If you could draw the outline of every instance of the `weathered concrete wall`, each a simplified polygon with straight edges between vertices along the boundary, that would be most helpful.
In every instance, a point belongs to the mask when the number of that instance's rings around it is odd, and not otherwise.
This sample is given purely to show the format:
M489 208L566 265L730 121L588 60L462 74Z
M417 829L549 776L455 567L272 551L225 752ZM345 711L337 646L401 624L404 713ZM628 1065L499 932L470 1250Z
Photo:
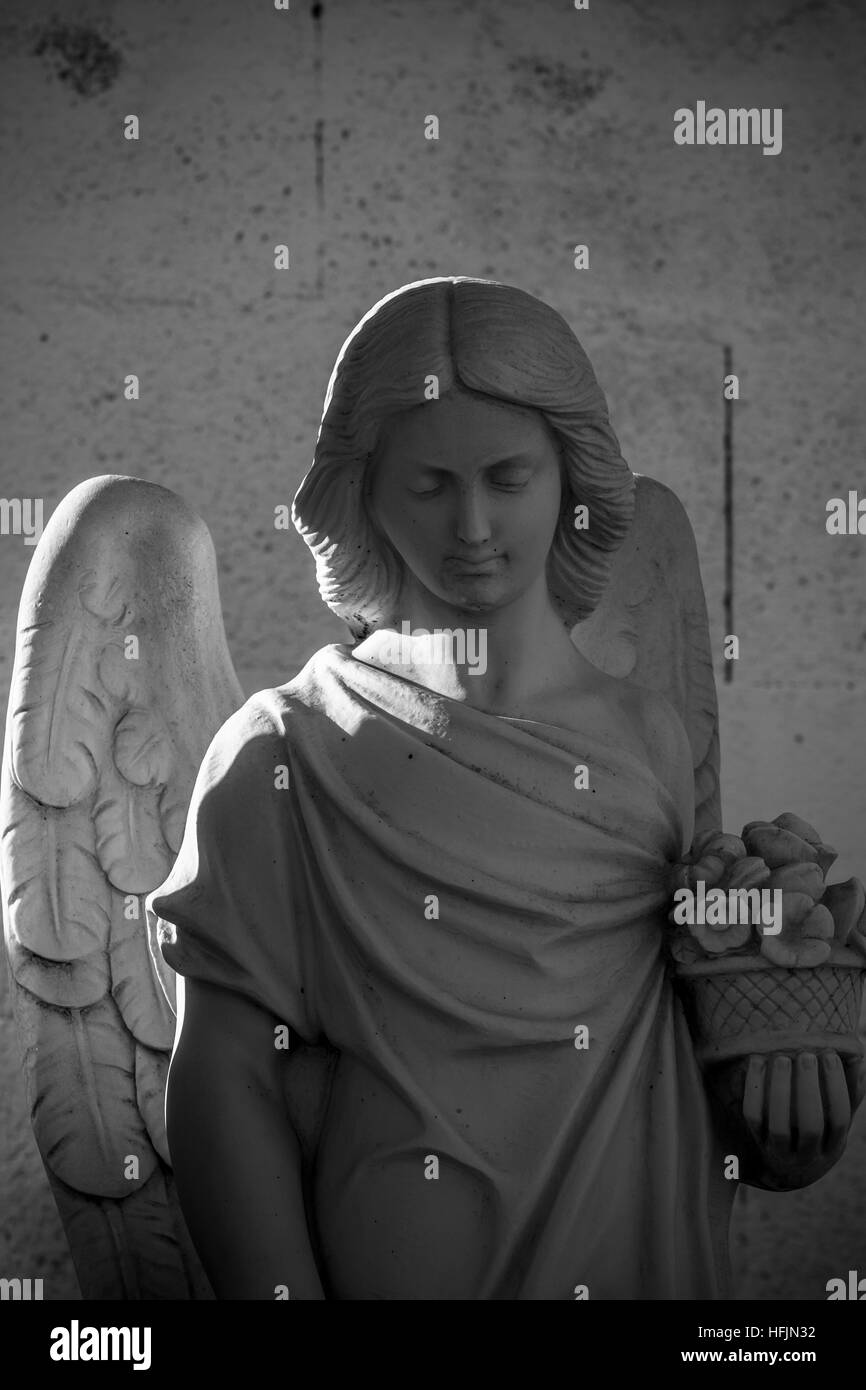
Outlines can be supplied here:
M218 550L228 637L247 690L287 680L317 646L346 635L318 600L304 543L272 528L273 506L290 498L310 459L329 370L345 334L380 295L409 280L446 272L491 276L537 292L564 313L592 356L630 464L669 483L685 502L698 536L719 666L727 828L790 808L812 820L840 850L839 876L865 875L866 771L862 735L864 538L826 535L825 502L863 480L862 71L866 22L854 3L594 0L586 13L554 0L394 0L274 9L270 1L66 0L60 31L45 0L6 0L0 25L3 184L2 263L4 396L0 496L43 496L46 518L68 488L96 472L132 473L176 488L208 521ZM827 1277L866 1265L866 1215L856 1185L866 1152L862 1113L845 1161L818 1186L790 1197L750 1193L735 1233L741 1292L750 1297L822 1298ZM46 1296L68 1297L76 1286L28 1124L6 995L0 1032L0 1272L47 1278ZM696 103L784 108L783 149L676 147L672 112ZM742 392L735 409L735 623L742 649L731 684L723 683L722 345L731 345ZM15 611L31 549L12 536L0 538L0 697L7 698ZM123 401L122 377L140 375L141 401ZM291 246L291 270L273 270L275 243ZM125 114L140 116L141 140L122 139ZM573 269L572 247L590 245L590 270ZM440 117L439 142L422 138L427 113Z

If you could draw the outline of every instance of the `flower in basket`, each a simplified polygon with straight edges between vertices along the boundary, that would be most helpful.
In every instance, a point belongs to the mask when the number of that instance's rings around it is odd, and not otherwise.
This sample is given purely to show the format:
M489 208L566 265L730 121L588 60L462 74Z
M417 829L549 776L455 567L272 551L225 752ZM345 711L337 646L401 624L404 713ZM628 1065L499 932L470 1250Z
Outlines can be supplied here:
M689 854L674 870L671 879L671 890L686 889L693 893L702 885L705 893L715 890L746 889L765 886L771 873L762 859L749 855L743 839L711 829L697 837ZM757 950L757 940L753 938L753 927L749 921L740 921L736 915L707 913L708 920L682 921L675 907L668 916L677 929L669 941L671 955L682 964L689 964L708 955L715 956L732 951Z
M736 952L737 957L763 955L772 965L801 968L817 967L827 962L834 944L856 946L866 955L866 942L857 927L866 907L863 886L855 879L828 886L824 876L837 857L836 851L824 842L812 826L790 813L784 813L771 822L752 822L744 827L741 838L713 830L697 836L689 854L673 871L670 888L696 891L706 911L693 913L693 922L675 907L668 916L676 928L668 944L673 958L682 966ZM754 888L771 892L773 904L782 903L780 920L774 915L772 931L746 910L744 898L742 911L733 893ZM726 897L727 912L716 900Z
M790 813L785 813L771 822L753 822L743 828L743 841L750 853L761 858L770 870L767 888L782 890L782 930L776 934L761 934L760 952L775 965L806 968L822 965L830 956L836 928L833 912L822 900L826 891L825 874L838 856L833 848L825 844L812 826Z
M857 879L827 886L824 875L838 856L807 823L787 812L773 821L745 825L740 839L710 831L696 838L689 856L672 871L682 910L670 913L675 926L669 940L677 991L716 1112L733 1151L742 1155L748 1181L775 1190L804 1186L822 1176L836 1159L866 1078L859 1027L866 962L866 890ZM750 886L761 890L747 898L733 890ZM829 1135L824 1152L818 1138Z

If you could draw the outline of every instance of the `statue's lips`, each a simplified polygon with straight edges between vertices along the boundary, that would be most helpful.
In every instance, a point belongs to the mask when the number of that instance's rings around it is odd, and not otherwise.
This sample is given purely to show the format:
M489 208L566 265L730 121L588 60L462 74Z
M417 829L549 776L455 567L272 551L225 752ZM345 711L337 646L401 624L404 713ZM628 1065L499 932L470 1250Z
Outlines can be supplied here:
M449 570L459 575L483 575L495 572L498 567L504 562L504 556L495 556L479 561L464 560L457 557L449 557L446 563Z

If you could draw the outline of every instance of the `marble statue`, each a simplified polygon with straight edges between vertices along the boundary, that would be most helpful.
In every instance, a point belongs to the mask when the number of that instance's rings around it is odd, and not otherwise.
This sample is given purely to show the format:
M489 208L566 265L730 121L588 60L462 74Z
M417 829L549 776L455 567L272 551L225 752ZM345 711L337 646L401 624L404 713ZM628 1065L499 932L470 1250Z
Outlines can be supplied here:
M448 276L405 286L376 304L344 343L330 380L313 463L295 498L292 518L315 558L320 593L352 638L317 651L292 681L244 700L225 642L212 545L205 525L173 492L134 478L95 477L72 491L50 520L32 562L21 604L2 776L4 924L35 1130L86 1297L361 1299L715 1299L730 1296L726 1229L738 1180L784 1190L815 1180L839 1158L864 1082L856 1019L864 964L862 885L825 883L833 851L796 815L727 836L721 828L716 697L703 591L692 528L676 496L625 463L590 363L563 317L528 293L493 282ZM687 921L673 895L700 891L702 908L718 887L781 893L781 913L753 924ZM736 999L761 996L738 1032Z

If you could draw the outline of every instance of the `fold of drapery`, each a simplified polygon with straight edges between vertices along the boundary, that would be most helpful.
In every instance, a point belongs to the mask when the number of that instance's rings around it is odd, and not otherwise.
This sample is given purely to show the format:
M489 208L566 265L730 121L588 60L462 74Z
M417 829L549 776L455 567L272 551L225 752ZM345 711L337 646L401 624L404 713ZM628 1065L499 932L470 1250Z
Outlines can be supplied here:
M347 1100L342 1136L327 1135L316 1201L338 1297L403 1297L425 1249L440 1263L449 1259L409 1178L433 1155L441 1166L436 1198L477 1210L483 1255L460 1279L460 1298L570 1299L584 1285L590 1298L713 1298L725 1294L727 1188L690 1039L662 957L669 866L682 852L682 813L652 770L636 754L606 740L532 721L492 716L356 659L345 646L320 650L290 684L255 696L219 733L199 775L178 862L151 904L160 917L177 925L163 955L177 970L243 990L314 1043L324 1038L389 1097L381 1126L369 1128ZM403 1236L382 1235L378 1201L391 1191ZM275 791L274 767L287 766L289 787ZM575 768L589 769L589 787L575 787Z

